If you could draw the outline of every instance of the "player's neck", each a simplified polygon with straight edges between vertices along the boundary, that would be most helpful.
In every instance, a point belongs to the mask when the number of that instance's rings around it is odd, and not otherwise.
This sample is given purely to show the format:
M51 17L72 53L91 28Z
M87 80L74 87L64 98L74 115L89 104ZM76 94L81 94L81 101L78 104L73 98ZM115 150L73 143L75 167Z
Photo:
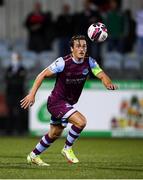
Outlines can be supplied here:
M79 58L75 57L72 53L72 58L75 63L79 64L83 62L84 60L84 58Z

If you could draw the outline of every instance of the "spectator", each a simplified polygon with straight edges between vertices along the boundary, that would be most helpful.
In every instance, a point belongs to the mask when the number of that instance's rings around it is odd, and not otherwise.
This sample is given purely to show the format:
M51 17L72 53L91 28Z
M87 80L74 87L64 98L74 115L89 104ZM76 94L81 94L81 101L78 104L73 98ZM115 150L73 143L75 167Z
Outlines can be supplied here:
M21 61L21 56L17 53L13 53L12 56L11 60L11 64L9 66L6 70L5 78L6 86L6 101L8 108L8 120L6 124L6 130L8 134L16 133L20 134L24 133L26 127L26 123L24 111L20 108L20 104L19 103L20 99L24 96L24 86L26 74L25 68L22 66Z
M143 8L139 10L138 10L136 14L136 24L137 22L136 29L137 43L137 52L140 56L143 55Z
M72 14L71 16L70 11L70 5L68 4L64 4L62 8L62 14L60 15L59 16L56 23L57 36L59 41L59 56L65 56L65 55L70 53L70 49L69 46L66 45L69 44L70 39L73 33Z
M25 22L25 25L27 29L28 33L28 49L36 52L39 53L44 50L46 49L45 32L45 16L43 12L42 11L41 4L38 2L34 4L34 10L29 14L28 15Z
M117 1L115 0L110 0L110 11L108 12L106 21L109 35L108 40L108 51L114 51L114 50L119 52L122 53L123 49L123 41L122 37L123 37L124 26L124 22L123 15L120 10L119 10Z
M45 36L46 46L46 50L52 50L52 44L55 37L56 32L55 31L55 23L53 21L52 13L50 12L46 12L45 15Z
M133 50L136 39L136 35L135 31L136 27L136 24L133 18L132 17L131 11L128 8L124 13L124 37L123 43L124 47L123 52L126 53L132 52Z
M98 12L98 8L93 4L91 0L85 0L83 4L84 8L83 11L78 14L74 15L74 33L76 34L80 34L87 35L87 30L89 26L93 23L100 22L102 22L102 18L99 11ZM101 65L101 43L94 43L90 41L89 42L89 52L93 58L95 58L100 65Z
M100 22L102 21L102 18L97 8L91 1L92 0L87 0L83 1L83 3L84 8L83 11L74 15L74 34L80 34L87 35L87 30L89 26L93 23Z

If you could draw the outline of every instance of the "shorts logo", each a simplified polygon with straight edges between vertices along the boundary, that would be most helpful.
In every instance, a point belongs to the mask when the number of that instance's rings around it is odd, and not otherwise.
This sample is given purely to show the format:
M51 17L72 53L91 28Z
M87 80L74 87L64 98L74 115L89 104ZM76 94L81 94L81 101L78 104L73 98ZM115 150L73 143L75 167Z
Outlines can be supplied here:
M87 75L89 71L88 69L84 69L82 73L83 75Z

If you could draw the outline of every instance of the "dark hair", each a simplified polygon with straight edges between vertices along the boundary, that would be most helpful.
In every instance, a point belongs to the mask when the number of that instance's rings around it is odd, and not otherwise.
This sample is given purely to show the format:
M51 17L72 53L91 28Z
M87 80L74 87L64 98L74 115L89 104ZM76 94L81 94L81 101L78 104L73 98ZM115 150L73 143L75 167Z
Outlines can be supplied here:
M87 43L87 38L83 35L76 35L72 37L69 43L70 47L73 47L75 39L76 40L85 40Z

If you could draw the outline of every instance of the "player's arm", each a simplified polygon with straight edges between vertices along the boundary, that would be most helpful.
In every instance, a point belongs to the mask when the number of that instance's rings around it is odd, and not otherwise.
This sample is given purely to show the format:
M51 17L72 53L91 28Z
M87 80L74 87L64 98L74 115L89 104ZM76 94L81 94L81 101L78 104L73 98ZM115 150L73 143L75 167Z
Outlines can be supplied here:
M40 86L42 82L46 77L50 77L55 74L59 72L62 72L64 68L65 63L63 59L61 58L59 58L55 61L49 66L40 73L36 78L33 85L31 90L30 91L30 92L26 97L21 100L21 107L25 109L34 104L35 100L35 97L36 93Z
M51 77L54 73L47 68L45 69L39 74L38 75L35 80L33 85L32 88L27 96L21 100L21 107L25 109L28 108L28 107L33 105L35 101L35 96L37 91L42 83L43 80L47 77Z
M97 77L101 80L105 87L110 90L116 90L117 88L118 87L114 84L112 82L108 75L105 75L107 74L103 71L99 72L96 76Z
M89 59L89 63L91 68L91 70L94 75L95 76L100 79L106 88L110 90L114 90L117 89L117 86L113 84L111 80L107 74L103 71L95 60L96 59L94 59L90 57Z
M45 69L39 74L38 75L36 78L32 88L30 92L30 95L31 93L34 97L36 94L36 93L40 86L43 80L47 77L50 77L55 74L47 68Z

